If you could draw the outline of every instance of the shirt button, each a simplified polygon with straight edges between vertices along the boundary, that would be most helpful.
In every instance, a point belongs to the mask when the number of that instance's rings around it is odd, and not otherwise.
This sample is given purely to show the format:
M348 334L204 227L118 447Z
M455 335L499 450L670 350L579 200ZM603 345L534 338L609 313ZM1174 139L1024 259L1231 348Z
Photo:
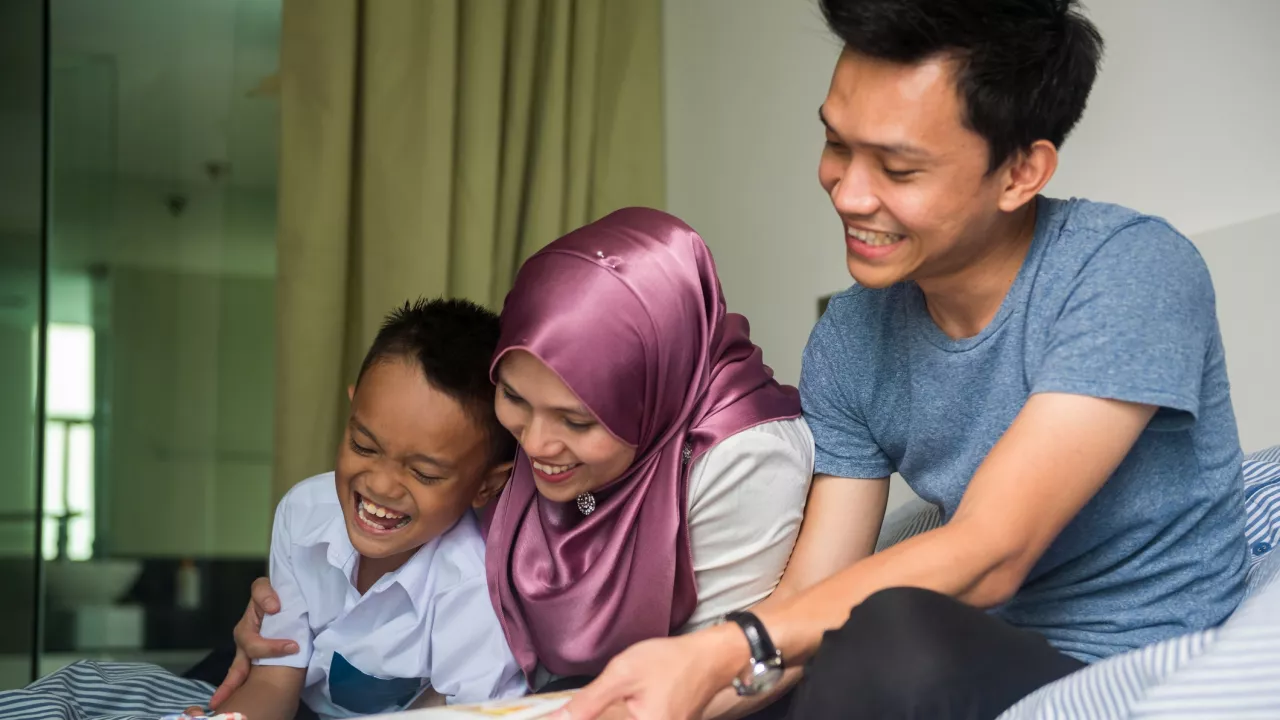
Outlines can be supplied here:
M1272 545L1265 541L1261 541L1254 544L1251 549L1252 553L1255 557L1259 557L1267 553L1272 549Z

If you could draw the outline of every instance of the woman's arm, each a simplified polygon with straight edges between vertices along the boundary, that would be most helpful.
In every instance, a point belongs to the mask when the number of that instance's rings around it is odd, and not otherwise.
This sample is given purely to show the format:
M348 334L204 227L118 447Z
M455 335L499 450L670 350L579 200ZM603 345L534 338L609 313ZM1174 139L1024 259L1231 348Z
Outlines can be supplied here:
M697 606L681 632L685 632L712 624L729 612L745 609L767 598L781 580L801 529L813 466L813 440L807 425L801 418L768 423L740 432L723 440L696 461L690 471L688 494L688 521L691 552L697 588Z
M297 653L299 649L296 642L286 639L276 640L263 638L260 633L263 617L280 612L280 601L267 578L259 578L252 584L250 601L243 616L236 626L233 634L236 646L235 657L225 679L214 694L210 702L212 708L221 710L223 705L246 681L250 674L253 660L285 657Z
M255 666L246 680L217 710L221 713L240 713L252 720L292 720L296 714L307 669L282 666Z

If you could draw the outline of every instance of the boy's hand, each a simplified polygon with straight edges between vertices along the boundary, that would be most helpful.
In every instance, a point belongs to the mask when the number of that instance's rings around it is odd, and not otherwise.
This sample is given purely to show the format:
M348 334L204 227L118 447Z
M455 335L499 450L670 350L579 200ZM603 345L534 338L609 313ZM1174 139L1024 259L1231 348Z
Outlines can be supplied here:
M296 653L300 650L295 642L288 640L272 640L263 638L260 633L263 616L280 612L280 603L267 578L259 578L252 584L250 601L243 616L234 629L236 655L224 680L214 694L210 702L212 708L217 709L238 689L243 685L249 674L253 660L282 657Z

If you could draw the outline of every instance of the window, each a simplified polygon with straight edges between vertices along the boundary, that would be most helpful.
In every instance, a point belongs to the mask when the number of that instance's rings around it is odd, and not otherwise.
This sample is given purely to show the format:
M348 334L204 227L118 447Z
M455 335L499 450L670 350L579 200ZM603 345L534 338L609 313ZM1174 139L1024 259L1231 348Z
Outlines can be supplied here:
M43 554L46 559L88 560L92 557L95 532L94 517L94 417L95 409L94 366L95 339L93 329L87 325L49 324L47 337L45 449L44 468L44 513Z

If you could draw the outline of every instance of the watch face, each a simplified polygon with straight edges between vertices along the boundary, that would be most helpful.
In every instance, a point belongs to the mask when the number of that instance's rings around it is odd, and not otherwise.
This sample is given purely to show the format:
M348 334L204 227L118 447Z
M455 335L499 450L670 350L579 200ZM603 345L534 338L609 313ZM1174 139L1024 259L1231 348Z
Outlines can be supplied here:
M783 670L779 665L768 663L756 663L753 669L753 680L752 685L756 692L767 692L773 688L781 679L783 675Z

